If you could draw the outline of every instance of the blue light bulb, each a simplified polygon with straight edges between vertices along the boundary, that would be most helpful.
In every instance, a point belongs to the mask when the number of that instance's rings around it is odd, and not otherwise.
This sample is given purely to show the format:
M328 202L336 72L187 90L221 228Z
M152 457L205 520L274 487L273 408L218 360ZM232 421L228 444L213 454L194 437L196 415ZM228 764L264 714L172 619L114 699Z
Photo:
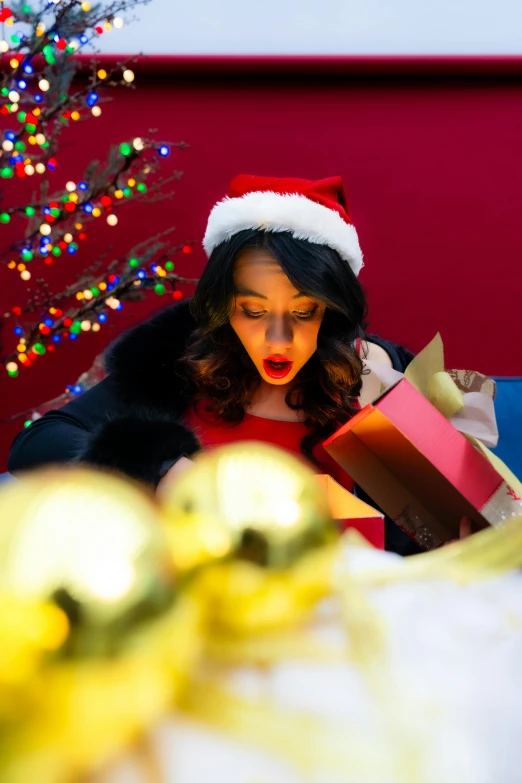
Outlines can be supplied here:
M91 214L93 210L93 205L89 202L88 202L83 205L83 209L87 214Z
M41 103L43 99L43 96L40 94L35 94L34 97L35 102L37 103Z
M55 334L52 338L53 342L57 343L60 342L61 339L59 335Z
M53 323L53 320L50 318L45 318L43 322L46 326L51 327L52 327Z
M145 270L140 269L137 273L137 277L140 279L144 279L146 278L146 274Z
M14 141L16 137L14 132L9 130L5 132L6 139L7 139L11 141Z
M158 150L158 154L163 157L167 157L170 153L170 148L166 145L161 145Z
M88 42L88 38L87 35L83 34L81 34L79 39L82 44L86 44Z
M33 74L34 72L33 66L29 63L25 63L23 66L23 72L29 75Z
M27 88L27 83L25 80L21 79L20 78L17 83L19 89L24 90Z
M107 320L107 315L104 313L100 313L98 316L98 321L101 323L105 323Z
M87 190L88 186L86 182L85 181L81 181L78 186L80 190L84 190L83 191Z
M15 335L20 335L24 332L23 331L22 327L18 326L14 328L14 331Z

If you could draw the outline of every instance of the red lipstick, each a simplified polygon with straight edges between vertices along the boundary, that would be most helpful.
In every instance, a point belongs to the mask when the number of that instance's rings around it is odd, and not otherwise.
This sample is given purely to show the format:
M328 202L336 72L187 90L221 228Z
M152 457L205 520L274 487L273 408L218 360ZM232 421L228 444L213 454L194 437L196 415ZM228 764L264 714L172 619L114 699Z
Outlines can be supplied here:
M281 379L287 376L290 372L294 363L286 358L286 357L278 355L272 355L263 360L263 366L265 371L268 376L274 379Z

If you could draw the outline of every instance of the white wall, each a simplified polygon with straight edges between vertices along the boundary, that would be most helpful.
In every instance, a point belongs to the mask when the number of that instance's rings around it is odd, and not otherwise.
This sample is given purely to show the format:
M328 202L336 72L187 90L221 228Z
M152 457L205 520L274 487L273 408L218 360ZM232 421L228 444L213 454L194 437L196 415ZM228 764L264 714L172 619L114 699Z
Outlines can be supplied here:
M119 53L224 54L522 54L522 0L152 0L151 4L136 10L133 14L140 19L121 30L104 34L99 41L102 51Z

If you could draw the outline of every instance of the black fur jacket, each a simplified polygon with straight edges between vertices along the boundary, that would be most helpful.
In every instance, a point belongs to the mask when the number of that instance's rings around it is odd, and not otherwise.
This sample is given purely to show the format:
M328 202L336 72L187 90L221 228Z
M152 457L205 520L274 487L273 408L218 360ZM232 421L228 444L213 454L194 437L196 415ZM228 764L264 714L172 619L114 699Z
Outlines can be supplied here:
M182 424L183 415L196 391L179 361L196 326L189 310L189 301L163 309L150 319L131 329L116 341L107 353L106 364L108 375L103 381L59 409L46 414L17 436L11 448L8 469L14 473L47 463L61 463L76 460L111 468L148 483L157 483L166 464L171 464L182 455L190 456L200 448L196 436ZM396 369L403 371L413 356L408 351L371 335L371 341L381 345L389 354Z

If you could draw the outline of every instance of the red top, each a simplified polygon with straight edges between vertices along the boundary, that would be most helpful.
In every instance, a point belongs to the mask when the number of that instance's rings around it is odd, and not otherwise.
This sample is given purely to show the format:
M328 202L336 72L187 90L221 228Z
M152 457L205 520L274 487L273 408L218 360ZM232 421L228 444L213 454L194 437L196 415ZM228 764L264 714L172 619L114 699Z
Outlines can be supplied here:
M272 444L296 456L318 473L323 472L332 476L337 482L350 491L353 491L354 484L348 475L324 450L320 444L315 447L313 453L323 469L307 460L301 452L301 440L313 430L301 422L274 420L246 414L241 422L232 424L217 419L204 401L196 406L190 405L185 414L185 420L188 427L196 433L204 449L209 449L232 442L253 440Z

